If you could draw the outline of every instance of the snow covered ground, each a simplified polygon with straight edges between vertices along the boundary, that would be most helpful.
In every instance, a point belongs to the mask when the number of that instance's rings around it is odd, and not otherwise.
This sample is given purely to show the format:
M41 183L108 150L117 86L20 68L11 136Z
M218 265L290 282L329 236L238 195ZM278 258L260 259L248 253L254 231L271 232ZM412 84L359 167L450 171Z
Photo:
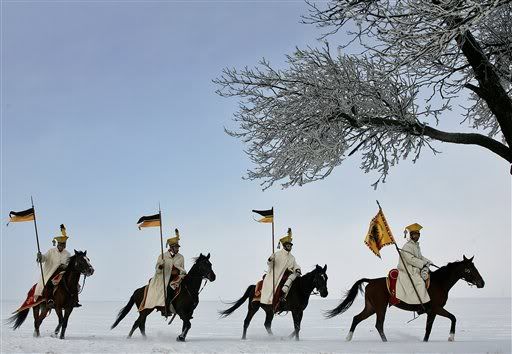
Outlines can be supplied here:
M389 341L383 344L374 327L375 316L358 325L352 342L344 342L354 313L361 311L362 305L360 297L346 314L329 320L322 319L322 311L335 307L338 301L328 300L314 300L307 309L302 324L301 341L288 340L287 335L292 332L291 314L276 317L273 324L274 336L269 338L263 327L264 316L262 311L257 313L248 332L248 340L240 341L243 319L246 313L245 305L228 318L220 319L216 312L226 306L216 301L202 301L196 311L186 344L174 341L181 328L181 322L178 318L170 327L159 314L152 314L148 319L146 329L148 337L145 341L137 331L132 339L128 340L126 336L136 316L135 310L114 330L109 329L118 311L125 304L120 302L83 302L83 307L76 310L71 317L67 332L67 339L63 341L49 336L56 324L56 317L53 313L43 324L40 338L32 338L33 325L31 315L19 330L13 331L3 323L1 327L1 351L6 353L23 352L64 353L91 352L163 353L176 352L298 352L388 353L511 353L511 299L450 299L446 308L458 318L455 342L448 342L449 320L437 316L429 343L422 343L426 316L406 324L413 314L392 308L388 311L384 327ZM18 303L2 302L2 320L6 319Z

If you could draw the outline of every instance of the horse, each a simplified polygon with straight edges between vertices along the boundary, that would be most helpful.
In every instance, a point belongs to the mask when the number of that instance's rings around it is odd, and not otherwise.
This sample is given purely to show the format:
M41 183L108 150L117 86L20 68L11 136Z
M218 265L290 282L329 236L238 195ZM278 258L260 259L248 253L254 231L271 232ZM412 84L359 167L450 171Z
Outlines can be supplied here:
M450 263L434 271L430 275L430 285L428 289L428 293L431 300L423 308L421 304L415 305L408 304L401 302L394 306L403 310L421 313L426 312L427 314L426 329L423 341L427 342L429 339L433 323L437 315L445 317L451 320L451 326L448 341L454 341L455 333L456 319L454 315L447 311L444 307L447 301L449 291L460 279L465 280L468 284L477 286L477 288L483 288L485 283L473 262L474 257L468 259L463 254L463 260ZM347 293L342 302L335 308L326 313L326 318L331 318L343 313L351 306L361 288L363 283L368 283L365 288L365 307L360 313L353 317L352 325L346 339L347 341L351 341L355 328L359 323L375 313L377 317L375 326L381 337L382 341L386 342L387 339L384 333L384 325L385 315L390 296L386 283L386 278L382 278L370 279L364 278L357 281Z
M285 301L279 304L276 312L285 312L291 311L294 324L294 331L288 336L299 341L300 326L304 311L308 304L311 293L316 289L324 299L328 295L327 284L327 264L323 268L316 264L315 269L303 276L297 277L293 282L290 288ZM237 309L249 298L248 312L244 322L242 340L246 339L247 330L253 317L260 307L265 311L266 316L264 325L269 335L273 335L271 326L274 315L274 310L272 304L262 304L257 300L253 300L255 293L256 285L250 285L240 299L231 303L233 306L225 310L219 312L222 317L227 317Z
M177 315L183 320L182 332L175 340L184 342L191 327L190 321L193 317L193 313L199 302L200 287L203 279L213 282L216 278L210 260L210 252L206 256L201 253L195 260L194 264L181 282L181 290L177 296L171 301ZM126 306L119 311L117 318L111 328L113 330L129 312L135 303L139 309L144 297L145 286L135 289ZM127 338L130 338L138 327L144 339L146 338L145 327L146 318L155 308L139 310L139 316L132 326ZM158 306L156 309L163 312L165 310L164 306ZM167 294L170 294L168 285Z
M74 250L74 255L69 258L69 262L65 270L63 277L54 290L54 308L59 320L58 324L54 331L53 336L57 337L60 330L60 339L65 339L65 334L67 327L69 318L74 308L78 295L80 275L90 276L94 273L94 269L86 255L87 251L82 252ZM43 302L33 307L32 306L34 319L34 337L40 337L40 326L51 309ZM6 321L13 324L14 331L21 326L27 317L30 307L15 314Z

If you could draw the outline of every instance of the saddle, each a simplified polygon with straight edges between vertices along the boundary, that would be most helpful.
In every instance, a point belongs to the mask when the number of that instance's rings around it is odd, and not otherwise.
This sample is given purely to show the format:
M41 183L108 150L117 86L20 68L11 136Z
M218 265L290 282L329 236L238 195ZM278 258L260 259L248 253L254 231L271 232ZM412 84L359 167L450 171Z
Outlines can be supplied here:
M396 298L396 285L398 277L399 272L398 269L394 269L390 270L387 277L386 278L386 283L388 291L390 295L389 303L389 307L397 304L400 303L400 300Z
M398 277L399 272L398 269L391 269L388 274L386 278L386 283L388 291L390 295L389 304L390 307L394 305L396 305L401 302L400 301L396 296L396 285ZM429 272L427 278L425 281L426 288L428 289L430 284L430 274Z
M275 313L278 309L282 292L282 289L286 281L291 273L290 271L286 270L274 293L272 304L274 304L274 311ZM254 302L259 302L261 299L261 295L263 284L263 282L266 276L266 274L264 274L261 280L256 283L256 287L254 296L252 300Z
M36 299L34 293L35 295L35 289L38 284L34 284L30 289L27 294L27 296L25 300L22 304L17 310L12 313L14 314L20 312L26 309L29 309L38 305L46 300L46 293ZM56 290L58 285L62 279L65 271L61 271L57 270L52 276L50 280L54 286L53 291L54 293Z

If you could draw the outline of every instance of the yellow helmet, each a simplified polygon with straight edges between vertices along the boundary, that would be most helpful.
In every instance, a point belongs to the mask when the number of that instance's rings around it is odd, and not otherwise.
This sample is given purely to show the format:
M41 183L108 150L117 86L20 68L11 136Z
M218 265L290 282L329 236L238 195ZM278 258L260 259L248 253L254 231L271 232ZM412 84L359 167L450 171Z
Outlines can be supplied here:
M177 245L179 246L179 242L180 238L179 231L178 229L175 229L175 236L167 239L166 244L166 245L170 247L170 246Z
M54 246L56 242L59 243L66 243L66 242L69 237L67 236L66 229L63 223L60 225L61 235L55 236L52 241L52 242Z

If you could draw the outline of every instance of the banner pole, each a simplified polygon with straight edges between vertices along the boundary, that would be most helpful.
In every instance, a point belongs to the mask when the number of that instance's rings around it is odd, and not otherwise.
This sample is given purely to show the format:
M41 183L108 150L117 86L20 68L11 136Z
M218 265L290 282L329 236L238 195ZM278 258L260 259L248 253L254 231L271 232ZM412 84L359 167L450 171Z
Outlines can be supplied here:
M272 303L274 299L275 283L275 257L274 253L275 249L274 240L274 217L275 217L274 213L274 209L272 206L272 254L273 258L272 267L273 280L272 295Z
M167 293L166 289L165 278L165 263L163 249L163 241L162 220L162 215L160 206L160 202L159 204L160 232L160 236L161 256L163 264L162 269L163 282L164 300L164 316L166 317L166 321L168 316L167 313L167 298L166 293Z
M36 214L33 199L32 195L31 198L31 202L34 214L34 223L36 239L38 253L41 253L40 249L40 245L38 236L38 232L36 218ZM44 297L45 286L46 288L46 283L44 277L43 269L42 266L42 262L38 262L39 264L41 275L41 276L43 283L43 288L42 293Z

